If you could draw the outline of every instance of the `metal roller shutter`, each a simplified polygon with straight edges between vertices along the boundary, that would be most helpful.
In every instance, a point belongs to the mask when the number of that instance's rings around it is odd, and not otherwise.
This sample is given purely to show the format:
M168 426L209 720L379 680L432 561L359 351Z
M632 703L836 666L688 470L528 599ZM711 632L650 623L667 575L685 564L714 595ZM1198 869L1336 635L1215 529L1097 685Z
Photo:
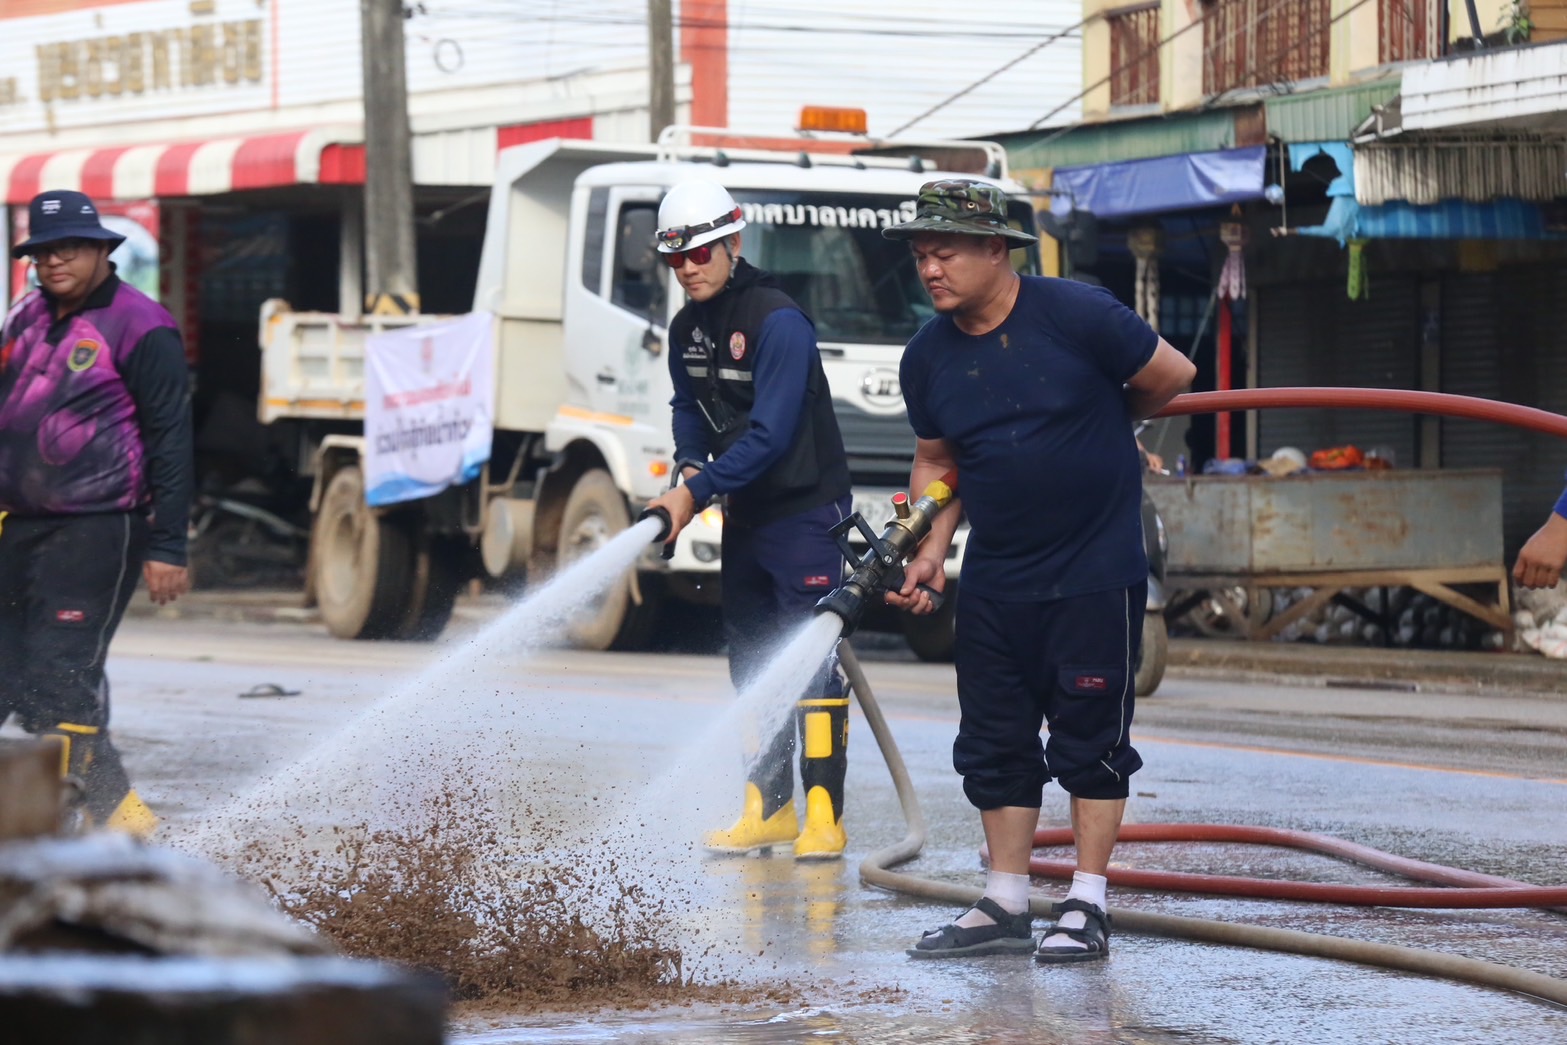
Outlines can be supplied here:
M1567 265L1557 263L1503 270L1497 276L1498 301L1508 302L1502 312L1502 334L1509 358L1504 372L1503 399L1567 415L1567 294ZM1567 440L1539 433L1524 432L1515 478L1505 486L1505 531L1509 556L1543 520L1563 488L1567 457Z
M1303 385L1410 389L1417 387L1419 344L1419 284L1413 276L1381 276L1373 280L1371 297L1355 301L1345 298L1341 282L1266 288L1259 296L1259 381L1265 387ZM1415 463L1416 420L1405 414L1371 411L1315 410L1311 411L1266 411L1261 414L1259 449L1265 456L1284 444L1306 451L1351 443L1363 450L1388 448L1401 468Z
M1407 389L1418 388L1419 333L1419 283L1415 276L1372 276L1371 297L1355 301L1344 299L1330 312L1335 320L1333 346L1338 379L1324 383L1354 387ZM1363 450L1391 448L1398 468L1415 467L1417 418L1390 411L1326 411L1327 445L1354 444Z
M1503 358L1509 349L1499 330L1501 319L1496 303L1496 291L1505 281L1493 273L1450 273L1443 278L1441 291L1440 388L1445 392L1494 400L1508 400L1503 371L1515 371L1515 364ZM1525 431L1507 426L1445 417L1440 422L1440 461L1443 468L1502 467L1504 476L1504 534L1511 535L1523 521L1521 500L1512 494L1522 478L1521 466L1527 439Z
M1262 387L1287 387L1313 384L1313 347L1321 343L1316 327L1321 315L1311 307L1314 297L1323 291L1319 285L1269 286L1258 291L1256 303L1258 310L1258 384ZM1299 410L1265 410L1258 413L1258 454L1265 458L1281 447L1293 446L1309 454L1317 442L1315 427L1318 412Z

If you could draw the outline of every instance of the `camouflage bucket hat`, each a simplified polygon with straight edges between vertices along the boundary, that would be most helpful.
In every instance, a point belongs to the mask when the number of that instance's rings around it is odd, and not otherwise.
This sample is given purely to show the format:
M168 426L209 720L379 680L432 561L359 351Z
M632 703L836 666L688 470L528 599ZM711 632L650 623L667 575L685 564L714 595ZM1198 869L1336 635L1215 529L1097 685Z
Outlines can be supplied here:
M906 240L923 233L952 233L1004 237L1025 243L1037 242L1037 236L1011 227L1007 222L1007 196L1000 188L987 183L970 180L953 179L929 182L922 186L916 204L916 217L912 220L883 230L883 237L896 240Z

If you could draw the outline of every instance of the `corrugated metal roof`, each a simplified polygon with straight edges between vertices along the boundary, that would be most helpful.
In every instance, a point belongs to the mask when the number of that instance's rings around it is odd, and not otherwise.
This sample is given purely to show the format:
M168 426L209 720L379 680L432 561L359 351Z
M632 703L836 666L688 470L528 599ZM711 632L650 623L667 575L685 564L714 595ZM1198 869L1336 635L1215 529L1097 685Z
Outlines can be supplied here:
M1373 106L1385 103L1398 95L1402 77L1395 75L1375 82L1340 88L1327 88L1298 94L1267 99L1264 103L1268 132L1287 143L1348 140L1358 125L1371 115Z
M1079 125L1000 137L1013 169L1075 167L1225 149L1237 144L1233 110L1225 109L1161 117Z
M1499 139L1432 141L1405 138L1355 149L1355 196L1363 204L1379 204L1391 201L1431 204L1452 198L1482 203L1506 197L1548 203L1562 194L1562 171L1567 168L1567 144L1554 140L1505 140Z

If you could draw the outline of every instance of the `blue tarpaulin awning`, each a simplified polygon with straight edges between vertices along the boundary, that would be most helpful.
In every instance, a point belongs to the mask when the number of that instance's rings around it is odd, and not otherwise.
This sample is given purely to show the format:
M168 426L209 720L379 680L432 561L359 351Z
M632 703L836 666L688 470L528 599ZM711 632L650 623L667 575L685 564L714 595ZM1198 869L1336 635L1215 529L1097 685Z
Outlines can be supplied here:
M1052 209L1064 215L1070 208L1090 212L1102 220L1218 206L1263 197L1266 147L1257 146L1202 153L1194 153L1074 168L1056 168L1051 187L1057 194Z
M1490 239L1500 240L1556 238L1546 229L1539 207L1535 204L1515 199L1500 199L1484 204L1451 199L1432 205L1418 205L1400 201L1368 206L1358 204L1353 197L1334 198L1323 225L1302 227L1290 230L1298 234L1334 238L1342 244L1358 239Z
M1377 205L1360 205L1355 197L1353 152L1346 142L1294 143L1289 146L1290 167L1298 171L1314 156L1326 153L1340 170L1326 191L1332 202L1323 224L1292 229L1297 234L1337 239L1341 245L1360 239L1533 239L1551 238L1537 204L1510 198L1500 198L1481 203L1452 199L1425 206L1396 200Z

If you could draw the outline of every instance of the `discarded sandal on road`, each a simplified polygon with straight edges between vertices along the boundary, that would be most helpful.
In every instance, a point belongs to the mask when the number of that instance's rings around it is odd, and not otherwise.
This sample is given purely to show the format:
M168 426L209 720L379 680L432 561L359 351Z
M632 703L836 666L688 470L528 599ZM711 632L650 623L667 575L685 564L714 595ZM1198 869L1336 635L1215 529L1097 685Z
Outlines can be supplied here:
M1085 916L1085 925L1081 928L1065 928L1057 921L1045 929L1040 945L1034 952L1035 961L1041 964L1060 964L1093 961L1108 956L1111 916L1096 905L1077 899L1068 899L1052 906L1052 913L1058 916L1077 911ZM1084 945L1082 948L1057 946L1046 947L1043 942L1058 933Z
M993 924L965 927L949 924L924 933L914 948L906 949L909 956L921 959L971 957L1010 953L1025 953L1033 950L1035 945L1032 933L1032 913L1026 910L1016 915L1009 913L988 897L982 897L971 907L992 918Z

